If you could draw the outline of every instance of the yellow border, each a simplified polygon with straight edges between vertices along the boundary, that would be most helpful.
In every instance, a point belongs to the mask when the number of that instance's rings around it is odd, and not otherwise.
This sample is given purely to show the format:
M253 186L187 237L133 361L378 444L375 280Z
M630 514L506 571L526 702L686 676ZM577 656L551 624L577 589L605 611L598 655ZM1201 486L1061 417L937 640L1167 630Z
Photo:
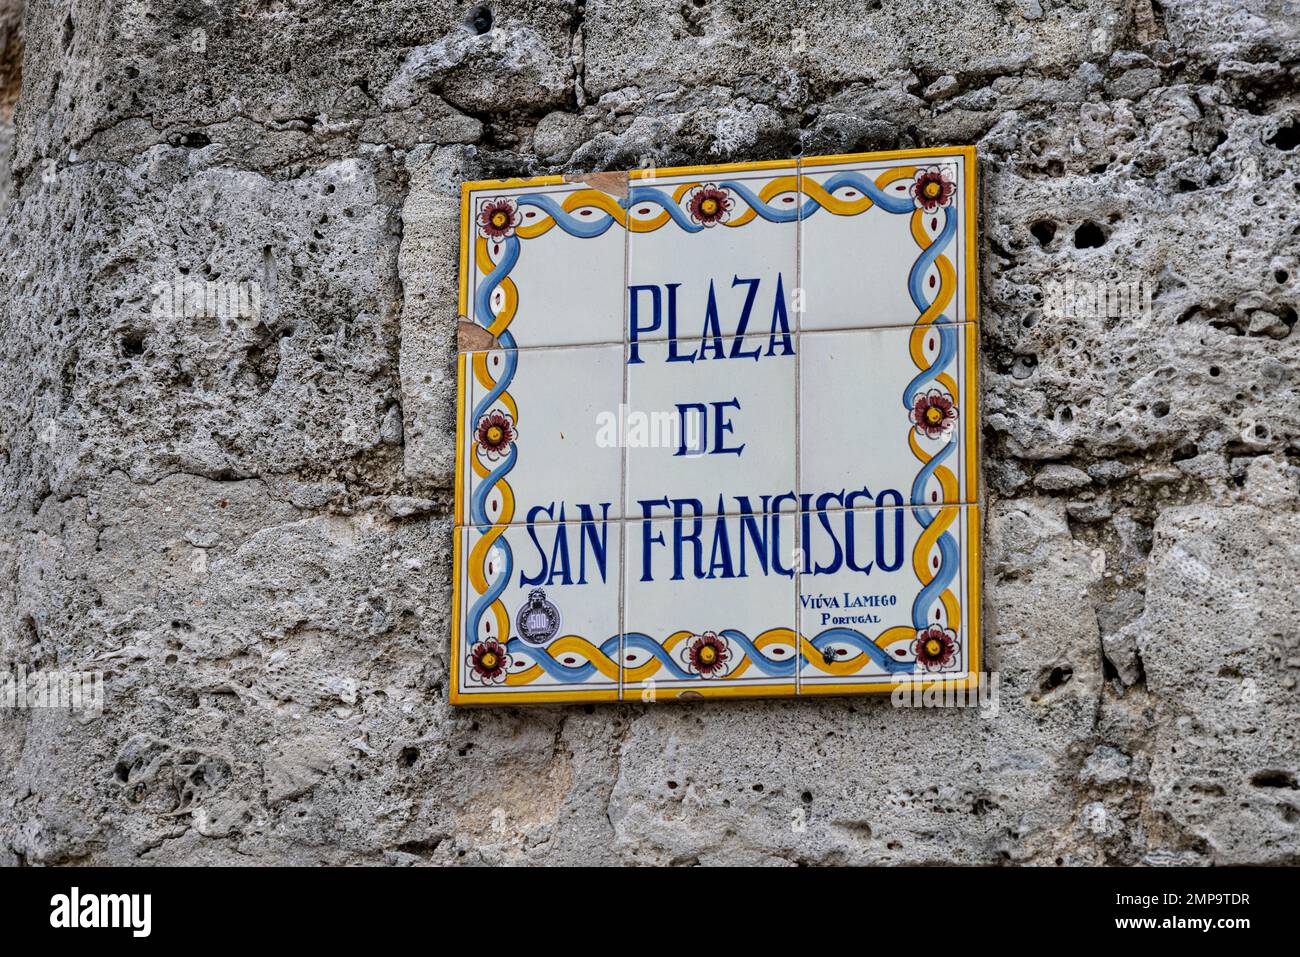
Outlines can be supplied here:
M979 424L979 350L978 265L976 235L978 208L976 148L968 146L829 155L796 159L630 170L629 181L794 168L799 176L807 168L901 160L963 156L966 210L965 232L966 360L964 405L968 411L965 450L967 463L966 502L952 504L967 510L961 558L966 569L966 640L968 644L968 674L964 678L882 683L814 684L806 688L798 675L789 683L727 686L723 684L688 687L655 687L655 702L717 698L760 698L894 693L898 689L978 690L983 665L980 617L982 511L977 503L981 466ZM482 706L543 703L638 701L643 685L595 689L562 689L530 692L492 691L462 693L459 684L461 643L461 560L463 548L463 455L466 384L465 354L457 346L457 436L452 611L450 702L457 706ZM461 185L459 316L465 319L469 297L472 194L481 191L570 185L576 189L591 188L558 175L538 177L467 181Z
M973 504L978 502L979 481L978 442L979 438L978 353L978 328L973 322L965 325L966 341L966 365L962 403L966 467L965 482L965 498L962 504Z
M617 687L581 691L577 690L537 691L532 692L486 691L475 693L461 693L457 685L452 689L451 704L455 706L494 706L543 703L562 704L601 702L614 702L619 700Z
M449 653L450 663L450 702L453 706L462 702L459 687L459 659L463 645L459 640L459 632L461 620L461 580L462 540L465 534L465 529L458 525L453 527L453 557L454 567L452 601L452 616L451 641Z
M530 188L540 186L563 185L567 182L563 176L555 175L546 176L462 181L462 197L471 192L510 189ZM578 188L582 187L582 183L567 183Z
M756 161L709 165L645 168L628 171L630 180L656 180L674 177L711 175L719 173L747 172L780 169L797 169L799 161L795 159Z
M456 470L454 494L454 526L459 527L465 524L465 517L463 513L466 480L465 475L465 464L462 453L465 441L465 424L466 410L465 405L468 385L467 360L471 353L457 352L457 400L456 445L455 466Z
M902 159L909 159L942 156L963 156L973 161L975 156L975 146L953 146L949 147L920 148L900 150L826 155L803 158L799 163L803 166L821 166L855 164Z
M968 484L967 497L970 502L978 502L981 485L982 444L980 380L980 334L979 321L977 224L979 202L977 171L977 156L975 147L969 147L966 156L966 180L969 209L966 224L966 273L967 319L969 323L968 362L969 366L966 397L971 427L967 435Z
M656 684L654 703L724 698L738 699L753 698L779 698L796 697L798 692L794 678L787 684L725 685L725 679L718 679L719 684L711 684L702 681L699 686L685 687L675 686L666 688ZM626 687L622 701L630 703L650 703L641 701L641 690L645 689L642 683Z
M470 273L469 265L470 245L469 241L471 201L472 183L462 183L461 192L460 231L460 246L458 252L458 320L468 319L467 307L468 301L468 285ZM457 335L457 351L459 352L459 335Z
M975 146L956 148L965 158L965 183L969 206L969 210L966 220L966 283L967 307L965 321L977 323L979 319L977 284L978 260L977 254L976 227L978 212L977 169L977 156Z

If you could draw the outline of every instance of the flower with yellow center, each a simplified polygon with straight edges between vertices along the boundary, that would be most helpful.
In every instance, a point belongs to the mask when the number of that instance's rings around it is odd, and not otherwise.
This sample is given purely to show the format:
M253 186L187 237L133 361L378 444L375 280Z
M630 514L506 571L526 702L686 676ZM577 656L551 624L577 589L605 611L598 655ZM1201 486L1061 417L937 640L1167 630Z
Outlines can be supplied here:
M929 672L934 672L955 670L960 664L961 643L955 631L936 623L919 630L915 639L911 644L911 650L918 666Z
M481 454L490 461L496 461L508 455L517 435L513 419L504 410L494 409L485 414L478 423L475 430L475 441Z
M711 183L696 186L687 192L685 199L687 210L693 223L707 228L727 220L734 203L728 190Z
M504 645L492 637L474 644L466 659L467 670L466 675L469 680L485 685L503 683L512 660Z
M513 235L519 220L516 202L508 197L498 197L484 203L479 210L477 221L480 232L490 240L500 241Z
M918 435L930 440L944 439L951 436L958 420L958 410L951 395L939 389L930 389L924 393L918 394L913 398L913 405L908 417Z
M949 206L956 191L956 183L953 177L953 171L948 167L935 166L924 168L918 171L910 189L910 193L917 207L928 214Z
M730 671L732 654L727 639L713 632L705 632L687 639L678 650L678 657L689 672L705 679L723 677Z

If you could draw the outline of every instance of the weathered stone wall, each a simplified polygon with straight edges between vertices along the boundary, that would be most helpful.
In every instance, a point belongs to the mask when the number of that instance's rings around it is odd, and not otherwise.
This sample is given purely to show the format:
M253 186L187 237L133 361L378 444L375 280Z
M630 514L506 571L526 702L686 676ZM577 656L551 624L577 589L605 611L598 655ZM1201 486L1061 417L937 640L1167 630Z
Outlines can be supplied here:
M0 373L0 664L106 671L104 714L0 710L0 862L1261 863L1300 862L1300 688L1300 335L1295 332L1300 264L1300 7L1292 0L804 0L785 6L751 0L491 0L482 6L391 0L29 0L20 32L12 3L0 4L0 120L22 79L6 174ZM1000 681L999 712L898 710L874 699L453 711L447 703L456 189L459 179L747 159L970 142L980 147L987 649ZM261 284L258 322L159 314L156 285L179 276ZM1151 283L1150 313L1062 318L1043 306L1047 287L1068 278Z

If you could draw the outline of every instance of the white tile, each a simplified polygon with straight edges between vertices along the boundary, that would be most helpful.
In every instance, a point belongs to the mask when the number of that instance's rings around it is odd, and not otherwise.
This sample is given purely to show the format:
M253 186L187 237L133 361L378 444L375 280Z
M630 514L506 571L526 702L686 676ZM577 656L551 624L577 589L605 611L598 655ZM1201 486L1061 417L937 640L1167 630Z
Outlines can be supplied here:
M458 529L456 626L453 631L454 703L516 700L613 700L618 692L619 605L621 532L619 522L597 522Z
M628 337L633 344L661 338L703 338L716 333L730 341L739 334L767 334L797 327L792 301L797 281L797 173L793 161L778 168L743 172L716 171L633 178L629 198Z
M953 506L937 509L920 508L849 510L802 514L803 559L799 571L801 694L832 693L918 680L965 679L979 669L977 552L973 543L979 527L979 513L975 506Z
M628 428L628 490L626 514L633 518L702 513L730 512L744 507L745 498L754 510L795 509L795 335L776 338L754 337L732 342L719 339L640 343L628 366L628 421L643 426L639 429Z
M975 370L970 358L977 340L974 325L933 324L922 328L888 328L803 334L800 339L800 487L812 508L862 507L877 504L925 504L971 502L976 498L974 475L967 458L973 453Z
M628 522L625 527L625 585L623 671L625 700L681 696L682 692L704 696L793 694L795 690L794 606L795 520L790 514Z
M968 160L964 153L936 154L930 157L834 163L812 160L801 165L804 200L801 206L801 282L805 298L801 324L804 330L841 329L888 325L911 325L937 302L938 313L957 323L974 317L973 305L967 303L968 221L974 214L974 201L966 176ZM938 196L917 198L915 191L938 190Z
M617 445L617 415L623 392L622 346L521 350L495 350L461 355L462 381L470 383L467 400L463 405L461 476L464 490L460 520L471 525L571 520L620 516L622 454Z
M469 253L471 257L466 317L484 328L503 327L505 343L521 347L622 342L625 230L610 207L617 209L614 197L580 184L507 188L492 185L470 190ZM493 214L499 216L500 229L490 224ZM507 324L503 315L514 310Z

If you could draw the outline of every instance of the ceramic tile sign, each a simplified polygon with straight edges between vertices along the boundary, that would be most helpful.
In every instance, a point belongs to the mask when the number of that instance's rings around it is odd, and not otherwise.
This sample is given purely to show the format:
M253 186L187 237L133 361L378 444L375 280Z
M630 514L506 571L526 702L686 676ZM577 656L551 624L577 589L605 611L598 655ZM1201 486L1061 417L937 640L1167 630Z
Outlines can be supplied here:
M451 701L457 705L870 693L914 686L973 689L980 671L975 158L969 147L597 175L582 183L553 178L465 183L462 194L454 606L451 642Z

